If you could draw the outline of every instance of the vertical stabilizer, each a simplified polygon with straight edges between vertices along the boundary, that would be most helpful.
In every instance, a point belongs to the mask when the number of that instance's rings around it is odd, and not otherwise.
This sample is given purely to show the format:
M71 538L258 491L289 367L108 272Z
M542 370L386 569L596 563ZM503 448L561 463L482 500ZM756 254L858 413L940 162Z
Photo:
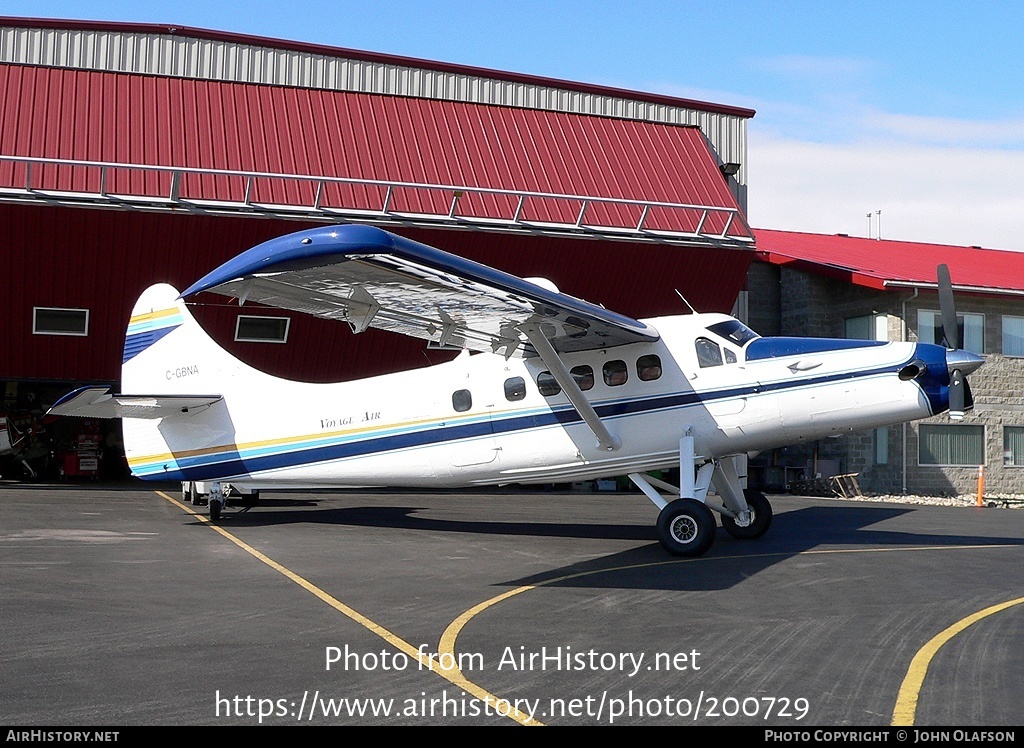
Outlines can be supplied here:
M267 376L241 362L218 345L197 322L179 296L178 290L167 284L158 284L147 289L135 304L127 329L122 364L121 394L112 399L133 406L134 411L124 411L123 429L126 455L134 476L150 479L181 479L193 477L187 472L202 452L233 448L234 426L222 395L242 380L258 386Z
M223 393L225 381L245 370L259 375L222 348L203 330L180 298L177 289L167 284L157 284L146 289L135 304L127 329L122 361L121 393L158 395L163 394Z

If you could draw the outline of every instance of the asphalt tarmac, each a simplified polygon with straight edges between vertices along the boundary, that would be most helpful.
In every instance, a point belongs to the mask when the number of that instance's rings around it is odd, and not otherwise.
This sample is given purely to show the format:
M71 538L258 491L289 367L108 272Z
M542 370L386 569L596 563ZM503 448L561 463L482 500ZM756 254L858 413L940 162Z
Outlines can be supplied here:
M274 724L655 724L752 725L802 729L813 726L939 725L967 727L1021 725L1024 713L1024 511L847 502L813 498L772 497L776 518L765 538L737 541L722 531L706 557L688 560L669 557L654 539L655 508L640 494L569 494L519 490L485 493L372 492L264 494L256 509L229 508L215 529L172 489L137 484L128 488L5 486L0 488L0 623L4 650L0 689L5 724L28 726Z

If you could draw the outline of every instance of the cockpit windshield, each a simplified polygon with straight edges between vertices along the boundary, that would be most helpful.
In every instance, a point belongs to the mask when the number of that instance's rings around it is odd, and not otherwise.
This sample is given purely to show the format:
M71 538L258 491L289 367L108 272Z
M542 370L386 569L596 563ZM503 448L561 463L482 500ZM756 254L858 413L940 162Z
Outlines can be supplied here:
M757 334L741 322L734 319L708 326L706 329L724 339L742 348L749 342L759 337Z

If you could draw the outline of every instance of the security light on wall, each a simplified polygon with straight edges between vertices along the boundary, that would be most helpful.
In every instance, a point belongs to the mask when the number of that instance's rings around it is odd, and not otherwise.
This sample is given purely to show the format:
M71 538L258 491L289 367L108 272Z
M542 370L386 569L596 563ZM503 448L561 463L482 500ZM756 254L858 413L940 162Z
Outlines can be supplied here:
M741 168L741 164L732 162L721 164L720 166L720 170L724 176L728 177L735 176Z

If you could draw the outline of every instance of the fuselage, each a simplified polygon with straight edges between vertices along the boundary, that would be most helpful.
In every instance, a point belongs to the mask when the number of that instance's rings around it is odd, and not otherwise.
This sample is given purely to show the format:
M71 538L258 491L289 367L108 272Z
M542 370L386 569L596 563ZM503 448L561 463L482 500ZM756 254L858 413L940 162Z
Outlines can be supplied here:
M455 486L580 480L678 466L680 438L693 435L697 455L712 458L759 451L843 432L867 429L934 415L947 407L945 348L912 343L756 337L726 314L698 314L643 321L659 331L659 341L560 355L563 362L621 447L605 450L538 359L464 353L445 364L351 382L312 384L281 380L247 367L205 340L190 346L167 376L167 391L222 392L225 398L207 410L153 422L125 419L126 450L134 474L154 480L223 480L250 487Z

